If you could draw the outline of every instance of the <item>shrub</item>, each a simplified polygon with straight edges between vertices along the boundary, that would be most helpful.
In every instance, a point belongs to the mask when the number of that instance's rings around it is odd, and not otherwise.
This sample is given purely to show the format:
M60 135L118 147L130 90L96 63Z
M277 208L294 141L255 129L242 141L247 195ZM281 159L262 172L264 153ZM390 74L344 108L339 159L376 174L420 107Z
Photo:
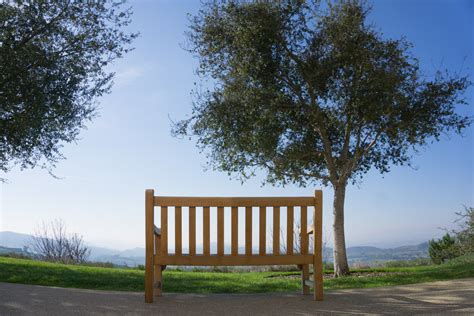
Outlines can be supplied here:
M435 240L434 239L429 241L429 255L434 264L440 264L446 261L454 258L460 255L460 249L456 242L456 238L452 236L447 232L441 239Z
M474 208L464 206L464 210L456 213L458 217L455 221L458 225L458 229L449 230L445 229L444 230L449 232L439 240L431 240L429 243L429 254L432 260L435 264L439 264L445 261L464 255L474 253Z
M465 206L463 211L457 212L458 218L456 221L459 225L459 231L456 231L455 234L459 244L460 248L462 254L474 253L474 208Z
M33 236L31 246L36 255L42 260L52 262L68 264L81 264L86 263L90 253L90 249L86 246L82 236L75 234L68 234L65 222L59 219L57 219L48 224L43 222L42 226L38 226Z

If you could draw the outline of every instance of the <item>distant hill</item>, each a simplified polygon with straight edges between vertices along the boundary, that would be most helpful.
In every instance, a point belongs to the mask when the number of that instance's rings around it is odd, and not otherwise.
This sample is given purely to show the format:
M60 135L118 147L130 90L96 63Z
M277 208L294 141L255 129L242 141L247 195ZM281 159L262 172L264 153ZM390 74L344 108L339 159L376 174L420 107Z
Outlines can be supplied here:
M394 248L382 248L366 246L352 247L348 247L347 250L348 260L352 263L371 263L376 261L409 260L428 257L428 242L427 242L416 245L403 246ZM332 248L328 248L325 253L328 261L332 261L333 257L332 252Z
M1 232L0 233L0 246L2 246L12 248L20 248L22 249L30 244L32 240L32 236L31 235L13 232L7 231L3 231Z
M411 245L392 248L382 248L366 246L354 247L348 247L347 252L349 263L364 263L368 264L378 261L405 260L409 260L428 257L428 242L415 245ZM90 261L105 262L110 262L117 265L126 266L136 266L140 264L144 264L145 249L140 247L124 250L119 250L102 247L90 246L91 252ZM7 252L6 248L10 249L14 247L16 253L18 251L24 252L31 240L31 235L5 231L0 233L0 253ZM326 248L324 252L324 260L328 261L332 261L332 248ZM226 253L230 252L230 247L225 248ZM210 249L214 248L212 244ZM240 248L239 252L244 250Z
M11 253L22 255L28 256L31 253L26 252L23 248L12 248L8 247L0 246L0 254L13 254Z
M124 266L136 266L140 264L144 264L145 248L135 248L127 250L119 250L89 245L90 251L91 249L90 261L105 262L110 262L117 265ZM2 231L0 234L0 253L10 253L27 254L33 237L31 235L7 231Z

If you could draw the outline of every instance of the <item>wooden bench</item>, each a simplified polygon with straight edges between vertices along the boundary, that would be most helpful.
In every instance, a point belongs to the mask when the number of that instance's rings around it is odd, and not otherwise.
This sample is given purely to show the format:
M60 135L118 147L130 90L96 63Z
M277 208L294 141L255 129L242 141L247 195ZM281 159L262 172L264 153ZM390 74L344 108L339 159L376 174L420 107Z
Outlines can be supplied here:
M314 287L314 300L323 300L322 251L322 191L315 191L315 196L309 197L178 197L154 196L154 190L146 190L145 199L146 221L145 225L146 239L145 302L152 303L154 296L162 296L162 272L167 265L180 266L242 266L265 265L298 265L302 272L301 284L303 294L309 294L310 287ZM231 254L224 254L224 207L231 207ZM238 207L245 207L245 254L238 254ZM189 209L189 252L184 254L182 250L182 207ZM210 230L210 208L217 208L217 254L211 254L210 245L211 241ZM203 242L203 254L196 253L196 208L202 208ZM259 253L252 253L252 213L254 209L258 209L259 215ZM175 228L175 253L168 253L168 214L170 210L174 210ZM286 253L280 253L280 213L286 210L287 217ZM294 252L294 218L295 208L299 208L301 213L300 218L300 253ZM272 240L273 244L273 250L271 254L267 254L267 222L266 218L267 208L272 208L273 214ZM161 228L156 227L154 223L154 210L156 206L160 206ZM313 209L313 224L308 230L308 207ZM314 234L314 240L312 253L308 252L309 234ZM309 267L312 263L314 271L312 281L309 277Z

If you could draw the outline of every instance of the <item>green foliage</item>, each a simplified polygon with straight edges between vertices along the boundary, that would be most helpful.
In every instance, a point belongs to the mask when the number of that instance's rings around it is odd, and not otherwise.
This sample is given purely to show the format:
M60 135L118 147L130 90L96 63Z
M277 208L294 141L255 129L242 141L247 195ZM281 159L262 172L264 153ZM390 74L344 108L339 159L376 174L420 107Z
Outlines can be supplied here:
M454 229L438 240L431 240L429 243L429 255L434 263L439 264L445 261L467 254L474 254L474 208L465 206L463 211L456 212L457 218L455 222L459 225L458 229Z
M79 132L94 115L96 98L108 92L111 86L113 74L106 71L106 65L130 50L129 45L137 35L124 32L123 28L129 24L131 13L129 9L122 10L123 1L113 2L105 0L91 1L18 1L1 1L0 7L0 171L7 172L13 165L18 164L23 168L33 167L39 164L50 169L61 156L60 151L62 143L76 141Z
M436 264L440 264L446 261L454 258L460 256L460 251L459 246L456 242L456 239L447 233L441 239L435 240L429 240L429 255L432 261Z
M451 260L446 263L446 265L454 265L454 266L466 264L470 264L474 263L474 253L467 253L467 254L460 256Z
M465 206L463 211L457 212L458 219L456 221L459 225L459 229L454 231L453 231L459 244L460 250L462 254L474 253L474 208Z
M243 180L253 175L256 169L266 170L266 182L274 184L296 183L300 185L320 181L344 186L349 179L356 180L373 167L383 173L388 172L392 164L399 165L410 164L411 149L424 145L450 131L460 132L470 124L471 118L456 113L456 105L467 104L463 94L471 84L469 78L440 72L431 80L422 74L417 61L410 53L411 44L404 39L386 39L366 20L370 9L361 1L333 1L326 10L316 1L209 1L198 14L192 18L189 34L189 50L199 58L199 73L216 83L212 90L197 93L192 115L174 126L174 134L178 136L196 136L200 148L207 151L210 165L215 168L239 176Z
M104 290L133 291L144 291L144 272L137 269L103 268L49 263L33 260L26 260L0 257L0 282L6 282ZM300 272L247 272L231 273L209 272L190 272L174 271L166 269L164 273L164 290L167 294L171 292L182 293L254 293L277 292L299 292L301 289ZM456 258L444 264L438 265L395 268L385 268L354 270L354 276L336 278L324 280L324 286L326 290L351 288L363 288L416 283L450 279L474 277L474 255ZM360 277L359 272L385 272L381 275Z
M459 224L458 229L454 229L438 240L431 240L429 243L429 254L432 260L435 264L439 264L448 260L464 255L474 254L474 208L465 206L463 211L455 212L458 217L455 222Z

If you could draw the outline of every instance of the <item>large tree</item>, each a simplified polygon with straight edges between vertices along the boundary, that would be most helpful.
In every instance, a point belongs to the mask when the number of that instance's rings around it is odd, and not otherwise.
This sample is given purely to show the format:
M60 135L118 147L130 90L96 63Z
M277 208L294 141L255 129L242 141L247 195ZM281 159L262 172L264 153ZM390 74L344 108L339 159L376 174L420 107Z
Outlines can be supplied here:
M346 254L344 231L344 202L347 183L359 180L372 167L384 173L389 171L391 165L408 165L413 151L451 131L459 133L470 124L470 118L456 113L456 106L466 103L463 96L470 83L468 77L439 73L429 78L422 75L417 60L410 53L410 45L405 39L386 39L366 20L370 9L363 1L339 1L320 6L318 2L304 1L230 1L208 2L191 21L189 36L190 49L200 60L199 72L215 84L211 90L198 93L192 114L189 118L177 123L174 129L176 135L197 136L198 146L207 151L211 165L220 170L246 178L252 176L258 168L267 171L266 183L283 185L291 183L303 186L319 182L334 188L334 265L336 277L349 272Z
M19 164L22 168L33 167L40 163L50 169L61 156L60 149L65 142L73 142L86 122L95 115L95 99L109 91L113 76L106 68L109 63L121 56L130 49L129 45L137 34L124 32L124 27L130 23L131 10L123 7L124 1L65 1L23 1L16 1L1 1L0 6L0 171L6 172L14 165Z

